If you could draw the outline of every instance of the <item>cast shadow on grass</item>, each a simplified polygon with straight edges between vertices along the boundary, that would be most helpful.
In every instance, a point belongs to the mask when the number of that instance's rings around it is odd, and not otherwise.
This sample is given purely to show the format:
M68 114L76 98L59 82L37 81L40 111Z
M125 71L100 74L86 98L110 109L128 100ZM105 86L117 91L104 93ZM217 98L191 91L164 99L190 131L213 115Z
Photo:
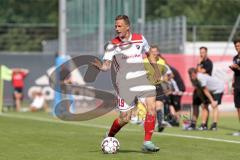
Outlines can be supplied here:
M152 152L144 152L140 150L129 150L131 149L127 150L121 150L121 149L117 152L120 153L139 153L148 154Z
M122 154L129 153L135 153L148 154L153 154L158 152L145 152L141 150L122 150L120 149L117 153L117 154L121 154L124 153ZM93 151L88 151L91 152L101 152L101 150L95 150Z

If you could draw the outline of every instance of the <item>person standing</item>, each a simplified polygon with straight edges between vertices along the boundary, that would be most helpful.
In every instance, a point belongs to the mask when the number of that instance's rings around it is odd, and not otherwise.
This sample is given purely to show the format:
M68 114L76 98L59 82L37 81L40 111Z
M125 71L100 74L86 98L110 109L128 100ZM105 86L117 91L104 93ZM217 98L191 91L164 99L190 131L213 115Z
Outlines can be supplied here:
M236 48L237 54L237 55L233 57L233 63L230 67L234 73L232 87L233 87L234 97L234 103L237 110L239 121L240 123L240 39L236 39L238 40L234 40L235 50Z
M11 69L13 70L12 77L12 84L14 91L13 96L15 107L17 112L20 111L23 98L24 81L24 80L28 74L29 72L29 70L21 68L13 68L15 69Z
M162 85L168 86L167 77L170 71L170 75L171 73L171 72L168 66L166 66L165 60L161 56L159 52L160 52L160 50L157 45L151 45L148 53L146 58L144 58L144 66L147 72L147 76L149 80L156 88L156 111L158 126L158 132L162 132L164 129L164 125L162 124L164 115L163 114L163 105L164 107L163 101L168 98L167 97L168 92L167 87L165 87Z
M213 65L212 61L210 60L207 53L208 51L207 47L200 47L200 61L198 65L199 68L200 66L200 70L199 71L203 73L205 73L211 76L212 75Z
M194 68L191 68L188 70L191 80L195 81L196 80L200 81L200 85L195 87L203 91L204 95L206 96L208 101L211 105L213 110L213 122L210 128L210 130L217 130L217 124L219 115L219 111L218 107L221 103L222 98L224 90L224 85L223 81L220 80L207 74L202 73L198 70ZM203 128L208 125L206 125L208 117L202 117L202 124L200 128L198 129L203 130L207 130ZM195 84L194 82L193 86Z

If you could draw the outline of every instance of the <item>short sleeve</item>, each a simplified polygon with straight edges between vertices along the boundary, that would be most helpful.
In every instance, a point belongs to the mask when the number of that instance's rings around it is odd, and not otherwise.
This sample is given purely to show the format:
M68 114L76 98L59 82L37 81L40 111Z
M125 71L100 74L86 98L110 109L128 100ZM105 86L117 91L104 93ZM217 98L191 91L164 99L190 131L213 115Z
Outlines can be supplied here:
M104 52L103 60L108 60L112 61L113 57L114 56L116 51L115 52L116 46L114 44L110 43L109 43L105 49L105 54Z
M143 48L142 52L145 53L149 51L150 47L147 41L144 36L142 36L143 42Z
M203 74L199 74L198 72L197 77L200 82L202 87L205 87L207 84L207 76Z
M209 60L208 60L204 63L204 67L207 73L210 75L212 74L213 66L212 62Z

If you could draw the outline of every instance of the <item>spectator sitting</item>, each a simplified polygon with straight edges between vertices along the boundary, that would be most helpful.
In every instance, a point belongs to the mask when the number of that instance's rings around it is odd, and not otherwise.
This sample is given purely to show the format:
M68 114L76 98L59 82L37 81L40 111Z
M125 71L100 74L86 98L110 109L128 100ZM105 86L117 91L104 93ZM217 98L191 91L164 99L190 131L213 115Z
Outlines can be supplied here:
M49 111L48 107L45 100L44 96L41 90L36 90L38 91L34 91L32 97L33 97L33 101L30 106L30 111L35 112L43 109L43 110L47 112L48 111Z

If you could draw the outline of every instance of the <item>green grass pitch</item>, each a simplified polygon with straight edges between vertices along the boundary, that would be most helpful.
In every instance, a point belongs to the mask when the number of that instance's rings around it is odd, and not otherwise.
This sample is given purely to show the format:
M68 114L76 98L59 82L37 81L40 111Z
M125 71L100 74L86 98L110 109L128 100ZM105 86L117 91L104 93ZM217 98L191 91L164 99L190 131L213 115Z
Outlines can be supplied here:
M238 160L240 156L240 138L229 135L240 128L236 117L230 116L225 116L220 118L219 129L218 131L184 131L180 128L166 128L163 134L157 133L153 135L153 140L160 148L160 152L148 154L140 152L144 136L143 127L131 124L128 124L116 137L120 142L120 150L117 154L109 155L103 154L100 148L100 144L106 131L110 126L113 120L116 115L107 115L93 120L81 122L67 122L61 121L45 113L12 113L14 112L0 115L0 160L96 160L143 160L147 159L152 160Z

